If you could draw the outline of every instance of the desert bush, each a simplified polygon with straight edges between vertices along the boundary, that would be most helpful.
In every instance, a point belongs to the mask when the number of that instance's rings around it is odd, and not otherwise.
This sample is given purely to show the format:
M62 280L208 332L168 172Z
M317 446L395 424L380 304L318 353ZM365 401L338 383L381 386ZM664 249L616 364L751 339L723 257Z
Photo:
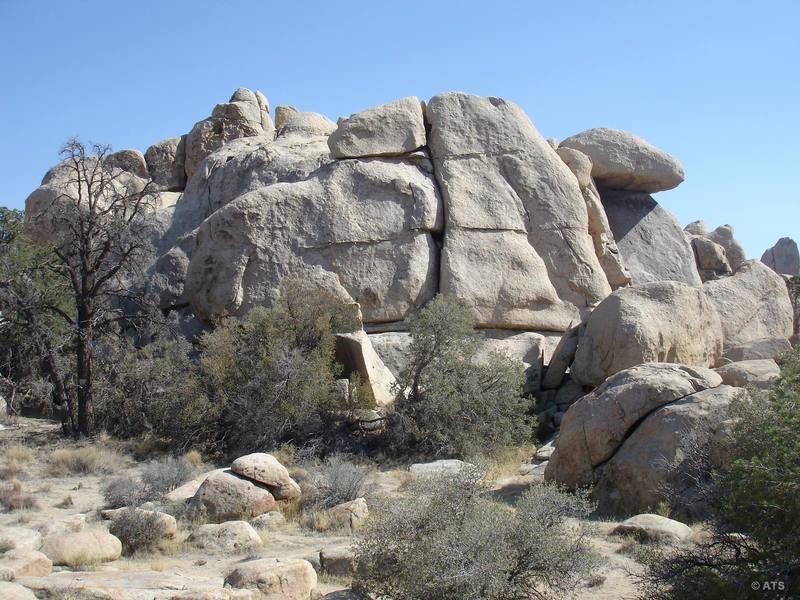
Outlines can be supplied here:
M0 485L0 505L6 510L10 512L18 510L25 510L38 509L38 503L35 497L24 492L21 483L17 480L13 480L10 484L4 485Z
M525 598L555 598L569 594L579 580L589 575L594 564L580 527L567 521L571 517L585 517L592 507L583 494L571 495L549 485L533 486L521 495L514 509L485 497L488 486L480 469L464 469L458 474L418 480L412 483L403 498L375 501L371 507L370 520L354 546L356 566L355 587L365 593L397 600L442 600L456 598L467 600L515 600Z
M92 475L112 473L120 469L124 462L121 456L112 451L92 446L83 446L72 448L62 448L54 450L48 458L47 467L48 474L55 477L62 477L70 475Z
M138 552L146 552L156 547L164 535L165 526L158 514L145 511L138 511L134 509L126 509L114 518L108 531L121 540L123 547L123 552L128 555Z
M196 475L198 469L184 457L178 458L168 456L157 460L150 461L143 466L139 475L124 475L113 479L104 486L103 493L107 505L111 508L118 508L128 506L139 506L145 502L161 500L166 494L189 480Z
M394 446L401 451L442 458L474 456L529 442L533 437L532 421L529 415L530 401L522 396L524 377L520 366L503 355L495 353L478 361L479 339L474 329L474 319L467 306L453 297L439 296L409 319L409 327L412 339L409 364L400 375L397 387L398 397L390 428Z
M325 509L353 500L363 495L364 486L369 473L365 467L358 466L342 455L336 454L328 457L314 469L308 484L303 486L307 493L302 496L304 506Z
M15 444L13 445L6 446L3 451L3 456L6 462L11 462L13 461L22 464L27 464L33 461L35 455L33 450L29 447Z
M782 358L781 377L768 392L749 391L731 404L729 437L723 445L723 459L707 445L705 460L697 469L706 475L698 481L703 501L710 507L707 538L688 548L651 550L645 563L649 566L642 580L643 596L655 599L680 599L764 598L764 582L781 582L783 590L775 588L774 592L787 594L800 588L800 349L796 348ZM753 590L753 582L759 583L759 589Z

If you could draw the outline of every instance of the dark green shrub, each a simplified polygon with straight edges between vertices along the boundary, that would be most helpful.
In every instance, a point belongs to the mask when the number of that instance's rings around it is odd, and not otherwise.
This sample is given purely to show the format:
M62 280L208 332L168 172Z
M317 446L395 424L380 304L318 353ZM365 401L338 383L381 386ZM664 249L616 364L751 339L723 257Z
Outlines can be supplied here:
M589 575L594 563L579 527L570 525L567 517L585 517L592 509L584 496L567 494L551 486L534 486L521 495L515 509L484 497L487 487L478 469L465 469L456 475L422 479L412 483L404 497L373 502L370 509L370 522L355 543L355 588L374 597L390 597L394 600L451 600L515 600L525 598L555 598L569 594L580 579Z
M725 445L727 455L721 466L714 467L710 457L703 456L709 475L703 480L702 496L711 508L710 539L693 547L651 553L647 560L648 570L642 582L645 597L659 599L676 599L792 597L800 587L800 350L795 349L782 358L781 378L767 393L752 390L732 404L730 411L732 422L729 439Z
M529 415L530 401L522 396L524 377L521 366L502 355L493 354L483 359L478 359L479 339L474 329L474 321L468 308L454 297L439 296L410 318L409 326L412 339L409 364L400 375L398 385L398 399L395 407L393 434L400 449L435 457L467 457L530 441L532 437L532 421Z

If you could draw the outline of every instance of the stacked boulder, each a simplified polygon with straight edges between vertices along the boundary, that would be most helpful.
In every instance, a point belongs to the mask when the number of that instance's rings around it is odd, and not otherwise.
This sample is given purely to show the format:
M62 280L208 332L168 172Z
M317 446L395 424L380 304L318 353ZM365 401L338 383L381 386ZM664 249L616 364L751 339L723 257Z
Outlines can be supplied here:
M290 477L287 469L269 453L255 453L237 458L231 465L230 469L216 470L207 476L189 501L190 509L203 513L212 524L252 518L278 509L277 501L298 499L301 494L300 486Z

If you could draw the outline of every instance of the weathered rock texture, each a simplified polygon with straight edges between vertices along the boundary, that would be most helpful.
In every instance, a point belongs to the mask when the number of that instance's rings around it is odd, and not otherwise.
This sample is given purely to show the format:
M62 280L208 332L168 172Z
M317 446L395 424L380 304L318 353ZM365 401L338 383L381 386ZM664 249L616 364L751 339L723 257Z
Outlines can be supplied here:
M738 391L722 384L720 375L707 369L660 363L652 363L636 366L616 374L595 390L572 405L563 418L560 435L545 472L545 478L571 487L594 485L592 493L602 512L619 513L643 512L656 506L663 499L664 485L670 485L680 494L691 496L690 482L684 480L680 468L686 457L688 446L698 436L711 438L725 417L727 406Z
M440 291L461 297L473 310L482 326L528 329L564 330L573 319L579 319L611 291L588 234L588 215L578 182L517 105L503 99L481 97L451 92L433 97L425 106L426 119L430 123L429 146L443 197L447 219L441 263Z
M665 281L617 290L592 312L579 339L577 351L571 369L572 377L586 385L598 385L611 375L627 368L646 362L672 362L706 367L715 365L723 350L723 328L713 303L708 300L701 289L672 281Z
M765 338L790 338L793 331L793 311L786 285L782 277L759 261L754 260L743 263L733 276L705 283L702 290L714 305L721 317L725 346L734 346Z

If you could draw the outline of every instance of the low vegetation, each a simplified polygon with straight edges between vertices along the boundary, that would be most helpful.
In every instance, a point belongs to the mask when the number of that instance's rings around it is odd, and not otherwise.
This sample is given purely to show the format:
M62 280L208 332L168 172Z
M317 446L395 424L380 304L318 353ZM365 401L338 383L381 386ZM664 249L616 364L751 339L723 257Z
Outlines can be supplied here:
M770 391L763 393L752 390L750 395L742 396L731 408L732 424L724 461L715 460L709 455L704 456L707 475L701 483L702 498L710 506L707 538L692 546L651 552L646 561L649 568L643 580L643 596L657 600L692 599L764 598L764 590L773 590L778 598L800 588L800 349L796 349L783 358L780 378ZM774 588L763 587L775 581Z
M409 364L400 375L397 388L398 398L392 420L392 441L397 451L437 458L469 458L529 442L534 435L530 415L531 402L522 395L524 376L518 364L499 353L479 358L479 339L474 328L474 320L468 308L453 297L439 296L410 318L409 327L412 339Z
M170 456L148 462L142 467L139 475L125 475L113 478L103 487L103 494L109 508L136 507L146 502L162 500L166 494L194 477L198 473L198 468L194 462L194 454L188 458L184 457L178 458Z
M34 496L23 491L23 487L20 481L16 480L12 480L9 484L0 485L0 507L10 512L12 511L38 509L38 502Z
M593 508L584 496L568 494L552 486L534 485L522 494L513 508L486 498L487 484L482 470L467 468L454 475L421 479L411 484L403 497L376 503L371 510L371 522L355 544L356 573L354 586L359 590L377 597L390 597L396 600L428 599L503 600L567 596L577 583L591 573L595 563L580 527L568 519L586 517Z
M304 487L303 503L304 507L312 507L318 509L327 509L342 503L351 501L363 495L364 488L369 472L367 468L355 464L342 455L332 455L324 460L317 466L309 469L308 482Z
M157 513L137 510L132 508L124 510L114 518L108 531L121 540L124 554L129 555L139 552L146 552L155 548L162 539L165 531L165 524Z
M48 458L47 467L48 474L54 477L63 477L73 475L94 475L114 473L122 467L124 460L120 455L110 450L91 445L86 445L70 448L60 448L53 451Z

